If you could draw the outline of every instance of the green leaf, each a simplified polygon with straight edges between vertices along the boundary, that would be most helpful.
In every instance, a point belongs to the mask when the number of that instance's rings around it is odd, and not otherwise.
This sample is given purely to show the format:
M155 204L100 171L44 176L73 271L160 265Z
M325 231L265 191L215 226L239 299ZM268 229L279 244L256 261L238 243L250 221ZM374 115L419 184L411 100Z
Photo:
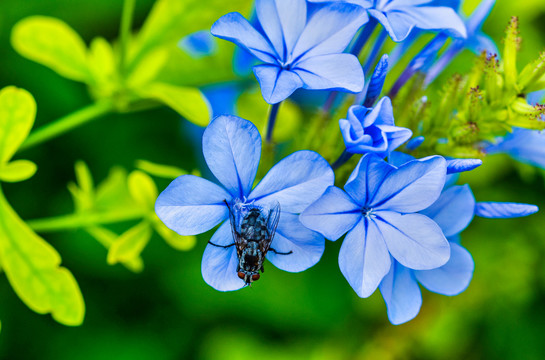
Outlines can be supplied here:
M143 221L123 233L110 247L107 258L107 262L111 265L121 262L125 262L130 261L140 256L141 253L149 241L152 235L152 229L148 221Z
M93 39L90 45L87 62L93 79L93 85L90 87L94 97L98 99L111 97L120 86L119 78L116 67L116 61L113 48L104 38L98 37Z
M176 0L157 0L137 37L133 47L129 53L131 61L138 62L140 57L157 47L161 47L167 44L175 46L182 37L198 30L209 29L218 18L225 14L225 0L186 0L182 1ZM251 7L251 0L231 0L229 3L229 10L244 13L248 13Z
M50 68L62 76L73 80L85 82L90 81L90 73L87 64L87 52L85 44L79 35L68 25L64 22L56 18L41 16L31 16L20 21L14 26L11 37L11 41L12 45L21 55Z
M136 168L137 168L151 175L158 177L170 179L174 179L182 175L188 174L187 172L180 168L173 166L158 164L145 160L136 160Z
M96 226L85 228L87 232L107 249L109 249L113 243L117 240L119 236L113 232L103 227ZM138 273L142 271L144 267L143 259L139 256L123 262L121 263L129 270L133 272Z
M104 211L112 209L126 208L130 206L134 206L134 201L131 197L127 187L127 171L120 167L112 167L107 178L104 180L97 186L95 202L95 207L97 211Z
M196 242L196 236L183 236L178 234L167 227L161 222L159 218L155 216L155 218L153 222L153 226L156 232L164 239L166 243L172 247L177 250L183 251L187 251L191 249L195 246Z
M139 204L144 207L148 209L153 210L158 194L156 186L154 182L149 175L139 170L135 170L129 174L128 181L128 185L129 191L133 199Z
M7 165L0 165L0 180L7 182L17 182L26 180L33 176L36 172L37 168L36 164L28 160L18 160L5 164Z
M267 123L270 105L265 102L260 91L257 89L254 91L247 92L240 96L236 105L239 116L245 119L248 119L253 122L263 135L265 134ZM286 141L292 139L298 130L302 119L302 113L298 106L289 100L283 102L280 106L276 125L275 123L274 136L275 141Z
M129 87L136 89L149 83L156 79L156 77L166 62L168 57L168 51L165 49L158 49L147 54L134 68L127 78L127 83Z
M11 207L0 191L0 254L3 268L10 283L16 293L27 306L34 311L41 314L50 313L55 320L65 325L74 326L80 325L83 321L85 310L83 298L78 285L70 271L60 266L61 258L56 250L30 229Z
M197 88L187 87L180 87L164 83L154 83L136 91L143 97L154 99L159 101L170 107L191 122L200 126L207 126L210 120L210 107L205 97Z
M0 164L5 163L10 160L21 144L27 137L33 125L36 113L36 104L34 99L31 94L24 90L10 86L3 88L0 92Z
M77 182L81 190L84 192L92 195L94 192L94 184L92 176L88 167L83 161L77 161L75 164L75 171Z

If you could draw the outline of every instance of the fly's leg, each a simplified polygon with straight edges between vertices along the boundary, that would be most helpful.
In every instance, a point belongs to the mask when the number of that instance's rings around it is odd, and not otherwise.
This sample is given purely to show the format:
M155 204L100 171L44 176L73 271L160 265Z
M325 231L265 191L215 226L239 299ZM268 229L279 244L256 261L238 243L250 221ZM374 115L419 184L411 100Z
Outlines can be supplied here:
M227 245L220 245L213 243L210 241L208 241L209 244L214 246L217 247L224 248L228 248L235 245L235 243L234 243Z
M264 273L264 266L262 263L261 267L260 271L262 272L260 273Z
M289 252L279 252L274 249L275 248L270 248L269 251L271 251L276 254L279 255L288 255L293 253L294 252L290 250Z

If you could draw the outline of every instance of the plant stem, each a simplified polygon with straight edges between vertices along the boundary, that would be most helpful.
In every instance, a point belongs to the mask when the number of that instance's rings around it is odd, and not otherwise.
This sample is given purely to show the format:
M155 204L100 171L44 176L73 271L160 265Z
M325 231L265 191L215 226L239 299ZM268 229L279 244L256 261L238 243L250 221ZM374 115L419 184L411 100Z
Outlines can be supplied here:
M266 134L266 140L267 144L272 142L272 138L274 127L281 102L273 105L272 104L270 108Z
M135 0L124 0L122 15L120 26L120 50L119 67L119 71L123 78L125 74L126 68L126 61L131 32L132 26L132 22L135 5Z
M98 102L87 106L72 113L45 125L38 129L32 132L19 149L19 151L27 149L35 146L65 133L83 124L96 119L112 111L113 107L110 102Z
M65 215L56 217L32 220L28 220L27 223L32 229L38 232L46 232L76 229L99 225L104 224L108 224L126 221L141 219L147 215L140 209L130 209L132 210L107 212L106 213L76 214Z
M350 153L345 149L341 155L339 157L332 165L332 169L335 170L337 169L348 161L353 155L354 154Z

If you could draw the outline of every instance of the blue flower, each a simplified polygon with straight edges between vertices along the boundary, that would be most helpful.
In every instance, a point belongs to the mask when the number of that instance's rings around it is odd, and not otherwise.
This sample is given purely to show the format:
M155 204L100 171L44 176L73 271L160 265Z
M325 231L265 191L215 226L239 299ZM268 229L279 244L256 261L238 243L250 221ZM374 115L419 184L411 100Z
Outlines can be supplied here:
M498 141L496 144L490 145L483 150L488 154L506 153L518 161L530 164L537 167L545 168L545 131L530 130L519 128L515 128L514 131Z
M494 5L496 0L483 0L468 19L465 20L467 31L467 38L463 39L459 38L455 39L444 52L434 65L430 68L426 77L425 82L427 84L431 83L450 63L464 48L466 48L477 54L486 51L491 54L499 54L497 47L492 39L482 31L482 25L490 13Z
M464 24L454 9L448 6L438 6L435 1L431 0L336 0L342 2L356 4L366 9L371 16L381 23L391 37L393 41L398 42L404 41L413 28L417 28L427 30L438 30L447 31L458 37L466 37L466 29ZM312 2L328 2L333 0L308 0Z
M254 28L240 13L230 13L220 18L212 27L211 31L214 36L231 41L247 50L264 63L253 68L254 73L260 84L263 97L270 104L275 104L287 98L298 88L317 90L342 90L356 93L363 89L364 81L363 71L357 58L350 54L342 53L352 39L357 30L368 20L365 10L357 6L349 4L329 4L318 9L311 14L307 14L307 5L305 0L256 0L256 11L262 32Z
M438 268L429 270L412 270L404 266L394 259L389 272L382 281L379 288L387 306L388 317L391 323L397 325L408 321L416 317L422 304L422 296L418 283L422 284L427 290L444 295L453 296L462 292L468 287L473 275L474 263L470 253L459 243L459 235L471 222L475 215L490 218L504 218L526 216L534 213L539 209L533 205L510 203L477 203L468 184L461 186L450 186L445 189L437 201L419 213L427 216L437 223L449 241L451 251L449 260L446 264ZM402 164L414 158L404 154L394 153L392 157L395 164ZM462 171L472 169L458 167Z
M257 129L251 122L234 116L219 116L212 121L203 134L203 153L209 168L222 186L196 176L184 175L174 180L158 197L155 208L158 216L169 228L184 236L203 233L222 223L209 242L222 246L234 244L227 203L235 211L250 207L270 209L278 203L281 209L278 227L271 245L277 252L292 253L288 255L280 255L271 251L267 252L267 259L280 269L293 272L303 271L318 262L324 250L324 240L321 235L305 228L298 220L298 214L321 195L327 187L333 184L334 174L328 163L317 153L310 151L298 151L283 159L270 170L256 187L252 190L259 162L261 150L261 138ZM202 274L205 281L218 290L227 291L241 289L245 284L237 275L238 257L234 246L223 248L209 244L204 253L202 264Z
M192 57L196 59L212 55L217 51L217 45L214 38L210 34L208 31L201 30L183 37L178 44L180 48L186 52Z
M409 139L413 135L409 129L395 126L394 123L392 104L388 97L383 97L374 108L369 108L357 105L349 107L347 119L341 119L339 123L342 135L348 152L363 154L370 152L375 153L381 157L385 157L392 151Z
M329 187L321 197L307 208L300 216L301 221L305 226L322 234L327 238L334 241L346 233L339 255L339 263L341 271L352 287L360 297L368 297L374 292L384 277L390 270L392 262L391 257L408 268L420 270L426 270L440 267L448 261L450 254L449 244L436 222L418 212L428 207L438 199L446 179L446 160L438 156L412 161L398 168L387 163L374 154L366 154L360 161L344 187L345 191L333 186Z

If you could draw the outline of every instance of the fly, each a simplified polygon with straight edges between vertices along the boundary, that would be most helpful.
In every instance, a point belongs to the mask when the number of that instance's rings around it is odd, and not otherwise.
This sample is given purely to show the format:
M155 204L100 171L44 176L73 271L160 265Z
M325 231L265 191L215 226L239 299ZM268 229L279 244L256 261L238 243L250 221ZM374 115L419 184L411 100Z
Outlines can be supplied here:
M257 207L253 207L247 210L239 223L231 207L225 199L224 201L229 210L229 214L234 243L229 245L221 245L215 244L209 241L210 244L217 247L228 248L232 246L236 246L237 255L239 262L237 266L237 276L241 279L248 285L260 278L260 273L264 272L263 262L268 251L271 251L278 255L289 255L293 251L285 252L280 252L270 247L277 228L280 216L280 206L278 203L269 210L267 215L262 208Z

